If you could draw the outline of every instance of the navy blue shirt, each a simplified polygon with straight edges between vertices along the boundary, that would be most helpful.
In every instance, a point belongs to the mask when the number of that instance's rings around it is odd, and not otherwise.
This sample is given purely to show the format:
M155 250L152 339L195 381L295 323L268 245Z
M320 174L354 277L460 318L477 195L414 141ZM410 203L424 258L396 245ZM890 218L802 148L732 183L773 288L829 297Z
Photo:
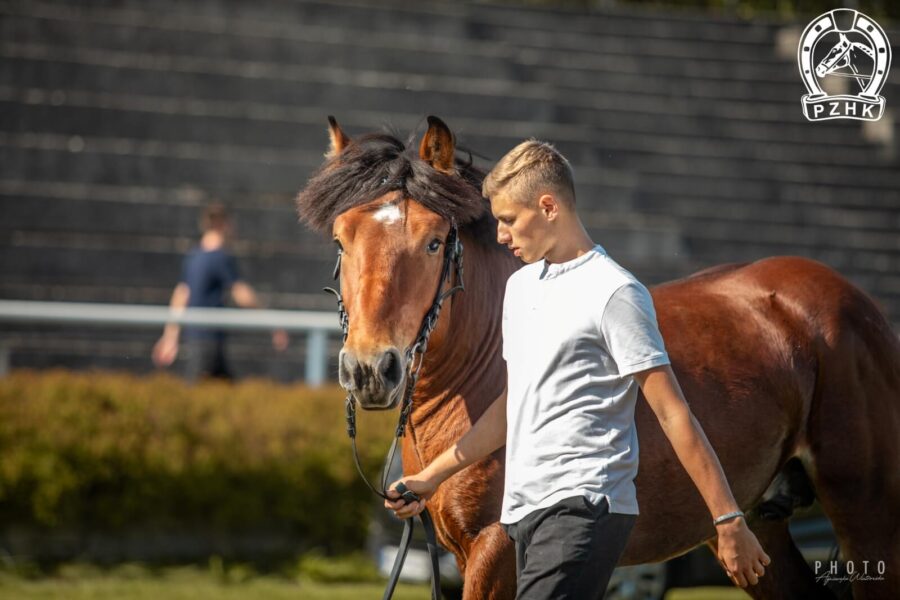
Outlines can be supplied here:
M236 262L234 258L221 249L206 251L197 246L188 253L183 262L181 281L187 284L190 290L188 307L209 308L224 307L224 295L239 278ZM196 339L224 339L224 331L198 328L184 328L185 336Z

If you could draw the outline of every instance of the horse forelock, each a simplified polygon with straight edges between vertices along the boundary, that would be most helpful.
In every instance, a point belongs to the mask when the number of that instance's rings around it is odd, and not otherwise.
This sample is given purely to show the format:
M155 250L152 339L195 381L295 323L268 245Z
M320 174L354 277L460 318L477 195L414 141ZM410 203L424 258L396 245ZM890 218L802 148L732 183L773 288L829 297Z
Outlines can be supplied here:
M495 224L487 200L482 196L480 187L485 173L470 162L456 158L456 173L446 174L438 171L419 158L411 138L405 143L390 133L370 133L352 140L341 153L327 161L313 173L296 200L298 213L302 221L317 231L329 233L337 217L350 209L368 204L391 192L400 191L400 196L420 203L427 209L455 222L479 242L493 242Z

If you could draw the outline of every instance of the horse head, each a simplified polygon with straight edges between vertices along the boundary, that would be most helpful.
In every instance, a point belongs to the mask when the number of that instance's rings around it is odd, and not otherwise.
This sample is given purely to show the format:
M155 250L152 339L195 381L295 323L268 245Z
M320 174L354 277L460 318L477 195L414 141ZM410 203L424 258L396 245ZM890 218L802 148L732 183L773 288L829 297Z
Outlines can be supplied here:
M851 43L844 33L839 33L839 40L819 63L815 68L817 76L822 77L837 69L848 66L849 62L848 52L851 47Z
M437 117L428 117L428 128L416 150L411 139L406 143L387 133L367 134L353 140L344 133L333 117L329 117L330 147L324 164L313 174L297 200L299 214L311 227L331 234L339 254L338 269L342 301L348 317L347 335L339 357L339 382L366 409L393 409L402 397L414 354L409 354L426 317L438 296L454 285L453 277L442 278L452 229L483 219L489 208L480 191L481 172L456 158L454 135ZM440 343L446 332L448 318L439 318L429 340L432 346ZM442 311L449 311L449 297Z

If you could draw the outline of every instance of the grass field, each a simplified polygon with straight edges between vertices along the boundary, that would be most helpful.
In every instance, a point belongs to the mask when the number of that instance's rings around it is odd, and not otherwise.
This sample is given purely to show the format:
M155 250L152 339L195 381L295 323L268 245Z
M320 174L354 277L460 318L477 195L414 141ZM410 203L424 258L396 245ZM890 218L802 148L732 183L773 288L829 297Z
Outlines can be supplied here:
M57 570L52 574L0 572L0 600L122 600L251 600L350 600L380 598L384 588L383 582L376 581L349 583L315 581L302 574L293 579L282 575L262 575L235 566L225 571L194 566L153 569L139 565L126 565L104 570L85 565L70 565ZM726 588L700 588L692 590L671 590L665 600L736 600L748 598L740 590ZM394 597L398 600L429 600L430 594L426 585L400 585Z
M0 574L0 600L142 600L286 600L352 600L381 597L384 587L382 582L339 583L314 581L301 576L295 579L273 575L241 574L232 570L225 576L197 567L174 567L151 570L139 565L126 565L109 570L101 570L83 566L64 568L53 574L34 577L10 573ZM398 600L427 600L430 591L424 586L399 585L394 597Z

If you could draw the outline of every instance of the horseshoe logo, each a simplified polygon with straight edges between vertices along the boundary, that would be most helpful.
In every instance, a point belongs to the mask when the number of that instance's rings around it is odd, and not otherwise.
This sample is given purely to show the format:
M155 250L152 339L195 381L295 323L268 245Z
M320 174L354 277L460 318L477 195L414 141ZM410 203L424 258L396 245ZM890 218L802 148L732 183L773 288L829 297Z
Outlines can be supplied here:
M804 114L809 121L816 121L837 119L878 120L884 115L885 98L879 95L888 75L891 58L891 48L884 31L876 22L860 12L850 9L835 9L821 15L808 24L801 36L798 48L798 62L801 76L808 92L801 100ZM830 95L823 90L821 82L828 77L842 77L852 79L857 89L857 94ZM841 29L837 21L853 23L849 29Z

